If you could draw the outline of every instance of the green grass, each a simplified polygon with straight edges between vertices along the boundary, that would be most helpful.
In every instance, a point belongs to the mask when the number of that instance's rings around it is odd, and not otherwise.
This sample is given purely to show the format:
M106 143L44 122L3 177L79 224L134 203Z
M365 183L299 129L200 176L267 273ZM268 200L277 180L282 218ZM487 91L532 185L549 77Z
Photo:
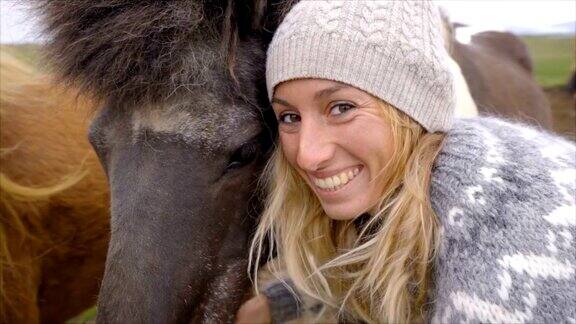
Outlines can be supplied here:
M575 45L576 37L560 36L528 36L522 38L526 43L530 51L534 65L534 72L538 83L544 87L549 87L563 85L567 83L571 72L576 68L575 61L576 47Z
M96 307L92 307L79 315L67 321L66 320L66 324L84 324L93 323L96 319L96 314L97 312Z
M2 44L1 47L2 51L6 51L6 52L27 63L34 65L36 65L39 59L39 55L40 45L34 44L26 44L8 45Z

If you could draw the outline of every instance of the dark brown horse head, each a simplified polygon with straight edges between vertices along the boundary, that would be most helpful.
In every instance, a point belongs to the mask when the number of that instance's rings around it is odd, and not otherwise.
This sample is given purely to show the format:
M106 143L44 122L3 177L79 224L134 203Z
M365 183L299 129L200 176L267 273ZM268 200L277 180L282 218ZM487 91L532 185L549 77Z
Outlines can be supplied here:
M247 278L247 245L258 207L253 195L258 175L274 135L264 126L267 118L272 116L265 93L264 80L265 47L270 35L257 29L262 4L230 1L176 1L87 0L83 1L43 1L39 8L50 36L49 55L63 77L101 100L103 104L92 124L89 137L107 174L111 191L111 237L98 306L99 322L132 323L226 322L231 320L249 286Z
M175 322L189 318L193 310L202 311L195 316L209 315L216 316L231 314L239 301L238 296L246 290L246 267L245 258L249 232L255 218L247 212L258 207L250 204L257 176L270 142L268 133L262 127L262 118L253 107L237 98L227 97L230 93L208 87L202 91L192 89L188 95L177 102L155 107L140 107L126 110L111 106L104 108L91 126L90 139L107 172L112 196L111 239L108 252L105 275L99 299L99 318L104 322L125 322L134 317L146 322ZM242 80L249 83L254 80Z

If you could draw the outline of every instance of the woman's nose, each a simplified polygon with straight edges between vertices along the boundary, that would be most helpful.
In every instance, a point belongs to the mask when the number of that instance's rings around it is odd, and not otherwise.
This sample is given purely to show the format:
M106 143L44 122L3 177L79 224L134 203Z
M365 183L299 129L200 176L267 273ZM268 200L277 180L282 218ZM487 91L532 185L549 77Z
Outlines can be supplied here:
M330 133L326 126L321 123L310 121L301 123L299 145L297 155L297 162L299 167L304 170L313 171L320 170L327 166L334 154L334 144Z

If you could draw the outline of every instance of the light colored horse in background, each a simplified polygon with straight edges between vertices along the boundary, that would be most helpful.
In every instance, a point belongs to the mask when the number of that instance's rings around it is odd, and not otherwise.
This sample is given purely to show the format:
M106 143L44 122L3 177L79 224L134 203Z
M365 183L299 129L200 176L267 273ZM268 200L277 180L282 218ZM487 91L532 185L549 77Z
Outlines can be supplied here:
M0 213L0 323L15 323L62 322L95 304L103 271L109 234L108 203L108 187L100 165L86 138L87 118L93 103L77 94L74 90L60 88L2 49L0 64L0 132L1 136Z

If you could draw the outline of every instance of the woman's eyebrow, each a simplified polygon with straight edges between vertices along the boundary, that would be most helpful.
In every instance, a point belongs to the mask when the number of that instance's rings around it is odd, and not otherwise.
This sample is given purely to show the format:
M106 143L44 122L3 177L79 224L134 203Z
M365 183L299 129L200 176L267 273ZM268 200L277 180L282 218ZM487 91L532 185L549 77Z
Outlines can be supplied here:
M284 100L279 98L273 97L271 101L271 103L277 103L292 109L295 109L295 107L291 105L291 104Z
M340 84L325 89L319 90L314 96L314 100L317 100L321 98L332 94L342 89L346 88L350 88L350 86L342 84Z

